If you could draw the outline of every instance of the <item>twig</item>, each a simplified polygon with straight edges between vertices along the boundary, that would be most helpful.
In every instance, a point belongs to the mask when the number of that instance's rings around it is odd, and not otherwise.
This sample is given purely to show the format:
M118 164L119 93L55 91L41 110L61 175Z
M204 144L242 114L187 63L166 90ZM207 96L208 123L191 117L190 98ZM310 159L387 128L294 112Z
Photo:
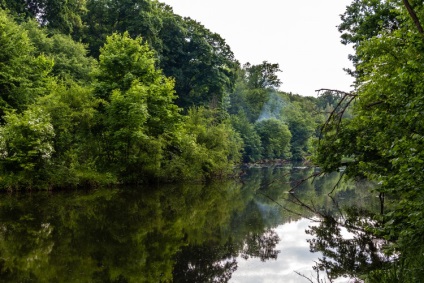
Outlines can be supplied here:
M331 111L330 115L322 126L320 130L319 141L319 145L322 139L322 136L325 130L335 118L336 117L338 117L337 126L337 130L338 132L341 122L342 118L345 112L349 106L354 100L357 96L356 94L337 90L323 89L319 89L321 90L317 90L317 92L323 91L324 90L339 93L337 94L342 94L340 101L338 102L333 111ZM344 106L343 105L342 107L343 103L347 103Z
M386 102L381 100L379 101L378 101L365 105L365 108L369 109L370 108L377 105L385 103Z
M289 201L295 204L300 205L300 206L305 208L311 212L315 214L318 214L321 218L325 218L325 215L324 215L320 212L306 204L298 198L293 194L291 195L296 201L296 202L289 199L286 200ZM316 220L315 222L317 222Z
M346 218L338 203L332 196L328 195L332 201L332 203L333 203L343 219L344 223L346 223Z
M313 182L315 179L316 178L323 175L325 173L321 172L316 172L318 173L315 173L311 175L306 178L300 180L295 183L292 189L289 190L290 193L293 193L295 189L299 187L302 184L310 179L312 179Z
M323 91L332 92L333 92L344 95L345 96L354 96L356 97L357 95L355 93L342 91L340 90L332 89L322 88L314 91L319 93Z
M268 195L265 194L261 192L256 192L262 195L278 205L279 206L286 211L293 214L307 219L313 222L318 222L317 220L307 217L304 215L300 213L298 213L289 209L285 207L280 203L275 200ZM287 199L286 199L286 201L291 201Z
M339 178L339 179L335 185L334 186L332 190L326 195L330 196L339 185L345 173L346 172L342 172L342 173Z
M311 279L300 273L296 271L294 271L296 274L308 280L309 282L314 283Z

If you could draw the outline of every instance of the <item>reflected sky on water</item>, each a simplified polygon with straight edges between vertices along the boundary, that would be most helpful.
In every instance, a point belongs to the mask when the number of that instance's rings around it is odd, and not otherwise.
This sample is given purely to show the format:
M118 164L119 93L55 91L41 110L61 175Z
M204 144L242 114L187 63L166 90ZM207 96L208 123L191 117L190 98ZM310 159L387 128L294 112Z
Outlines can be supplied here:
M260 260L256 259L245 260L238 257L238 270L234 273L230 282L235 283L278 283L280 282L295 283L299 282L303 279L293 271L296 271L308 276L313 271L311 267L313 261L317 259L317 255L309 252L309 245L306 240L307 236L304 232L312 222L307 219L303 219L278 226L275 230L280 237L280 241L276 248L281 251L276 261L261 262Z

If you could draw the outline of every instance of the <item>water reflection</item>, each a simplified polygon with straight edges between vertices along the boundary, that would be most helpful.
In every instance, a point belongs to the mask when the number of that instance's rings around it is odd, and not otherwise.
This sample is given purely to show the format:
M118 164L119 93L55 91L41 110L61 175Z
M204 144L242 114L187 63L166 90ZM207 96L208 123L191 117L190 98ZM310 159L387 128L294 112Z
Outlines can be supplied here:
M313 271L311 266L318 257L314 254L310 253L305 230L312 224L308 219L304 218L296 221L287 222L279 226L274 229L275 233L280 236L280 241L275 248L280 251L277 260L269 261L265 263L257 259L253 259L246 261L241 258L238 259L238 270L234 273L230 282L235 283L259 283L263 282L272 283L282 283L280 282L290 283L309 282L302 279L295 271L308 275Z
M380 203L378 198L372 194L374 184L366 182L340 182L340 174L335 173L325 177L317 177L311 182L298 182L315 173L310 170L307 174L300 170L292 170L290 175L291 193L286 199L278 201L283 211L289 212L293 215L302 215L304 218L296 222L302 223L305 229L298 229L294 232L280 234L283 240L277 248L282 250L281 256L277 263L264 266L254 262L239 264L239 270L234 274L232 282L281 282L283 277L285 282L363 282L355 279L371 270L382 267L390 260L381 252L385 242L375 238L365 230L371 227L378 228L378 222L371 220L374 215L380 210ZM283 238L290 234L295 234L298 242L285 242ZM276 230L287 230L290 224L279 225ZM295 245L301 247L290 255L288 255ZM309 243L309 248L312 253L306 253L305 242ZM299 206L302 210L296 210ZM301 232L306 230L306 234Z
M373 236L372 230L379 229L380 224L375 217L382 209L381 199L373 190L374 184L363 181L337 183L336 187L323 186L319 189L319 183L326 179L318 179L315 186L321 194L326 191L331 191L326 196L327 202L318 202L306 192L307 197L301 193L292 195L292 202L296 203L312 213L317 217L317 224L309 226L306 233L312 236L307 240L313 253L317 253L318 259L313 267L317 276L307 277L313 282L320 282L317 278L323 271L328 282L364 282L360 278L371 271L384 268L390 260L383 252L384 247L389 243Z
M374 214L367 210L352 207L345 210L342 216L325 215L320 221L319 226L311 226L306 232L314 237L308 240L312 252L318 252L322 254L315 268L318 270L325 271L330 280L343 277L357 278L374 270L379 269L384 269L390 262L390 258L382 252L384 246L388 244L386 241L376 238L368 229L372 228L377 228L378 223L371 220Z
M141 188L109 189L85 192L14 194L2 194L0 200L0 282L233 282L265 282L266 277L261 270L268 269L268 273L280 277L277 282L288 282L291 277L299 279L294 271L298 270L303 272L294 256L308 258L310 254L308 248L287 240L302 240L302 245L307 245L305 239L299 236L306 228L308 221L299 215L313 217L313 213L298 205L289 192L295 180L311 174L311 170L284 168L252 169L242 182L217 183L209 185L188 185ZM331 176L325 180L319 180L313 184L305 183L296 189L296 197L312 200L311 207L322 212L331 210L324 188L337 181L337 176ZM340 200L357 198L360 190L353 192L347 184L338 194ZM253 276L245 279L245 267L254 264L249 270L261 275L262 281ZM322 253L320 244L327 240L323 239L312 248ZM310 229L310 234L319 234L319 229L328 229L321 225L317 230ZM369 204L362 197L358 203Z

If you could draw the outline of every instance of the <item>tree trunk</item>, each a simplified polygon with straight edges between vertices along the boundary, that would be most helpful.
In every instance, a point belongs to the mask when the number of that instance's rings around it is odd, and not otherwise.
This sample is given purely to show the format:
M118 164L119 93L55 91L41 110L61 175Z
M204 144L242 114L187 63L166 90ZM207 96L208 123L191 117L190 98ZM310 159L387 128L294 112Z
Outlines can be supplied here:
M417 28L420 33L420 34L424 35L424 30L414 10L410 4L408 0L403 0L404 5L406 8L409 14L413 20Z

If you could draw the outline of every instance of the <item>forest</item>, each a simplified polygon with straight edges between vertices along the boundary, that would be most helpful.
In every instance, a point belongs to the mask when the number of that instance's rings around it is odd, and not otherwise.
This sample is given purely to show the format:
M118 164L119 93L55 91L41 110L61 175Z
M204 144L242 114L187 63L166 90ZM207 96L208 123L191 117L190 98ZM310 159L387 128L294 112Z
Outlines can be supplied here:
M424 168L424 27L424 3L416 0L353 0L341 17L339 28L342 43L354 46L354 54L349 55L354 68L345 70L355 79L354 91L322 90L315 98L281 91L280 65L265 60L257 65L238 61L223 38L198 22L175 14L171 7L154 0L0 0L0 190L59 189L108 185L187 181L199 182L230 177L244 163L260 163L272 160L298 160L311 162L319 167L318 175L339 171L344 178L355 180L370 179L379 185L370 191L380 200L380 211L376 214L363 214L357 219L336 219L351 228L356 225L359 234L369 233L372 240L384 240L383 249L373 254L378 258L383 253L391 259L371 266L371 259L362 255L360 266L354 259L343 270L332 261L323 262L317 267L328 272L332 278L347 274L366 282L422 282L424 277L424 192L422 183ZM326 220L324 230L312 229L322 241L313 242L313 249L323 251L336 261L334 250L344 241L329 237L331 228L341 235L333 220ZM349 250L341 249L340 254L356 254L357 246Z
M337 101L332 93L315 98L280 91L279 65L265 61L257 65L238 62L230 48L221 36L209 30L197 21L176 15L170 6L153 0L45 0L31 1L1 0L0 5L0 57L0 188L7 190L28 189L50 189L117 184L188 181L195 182L226 178L242 163L263 162L267 160L304 160L311 154L318 127L325 119L324 111L331 111Z

